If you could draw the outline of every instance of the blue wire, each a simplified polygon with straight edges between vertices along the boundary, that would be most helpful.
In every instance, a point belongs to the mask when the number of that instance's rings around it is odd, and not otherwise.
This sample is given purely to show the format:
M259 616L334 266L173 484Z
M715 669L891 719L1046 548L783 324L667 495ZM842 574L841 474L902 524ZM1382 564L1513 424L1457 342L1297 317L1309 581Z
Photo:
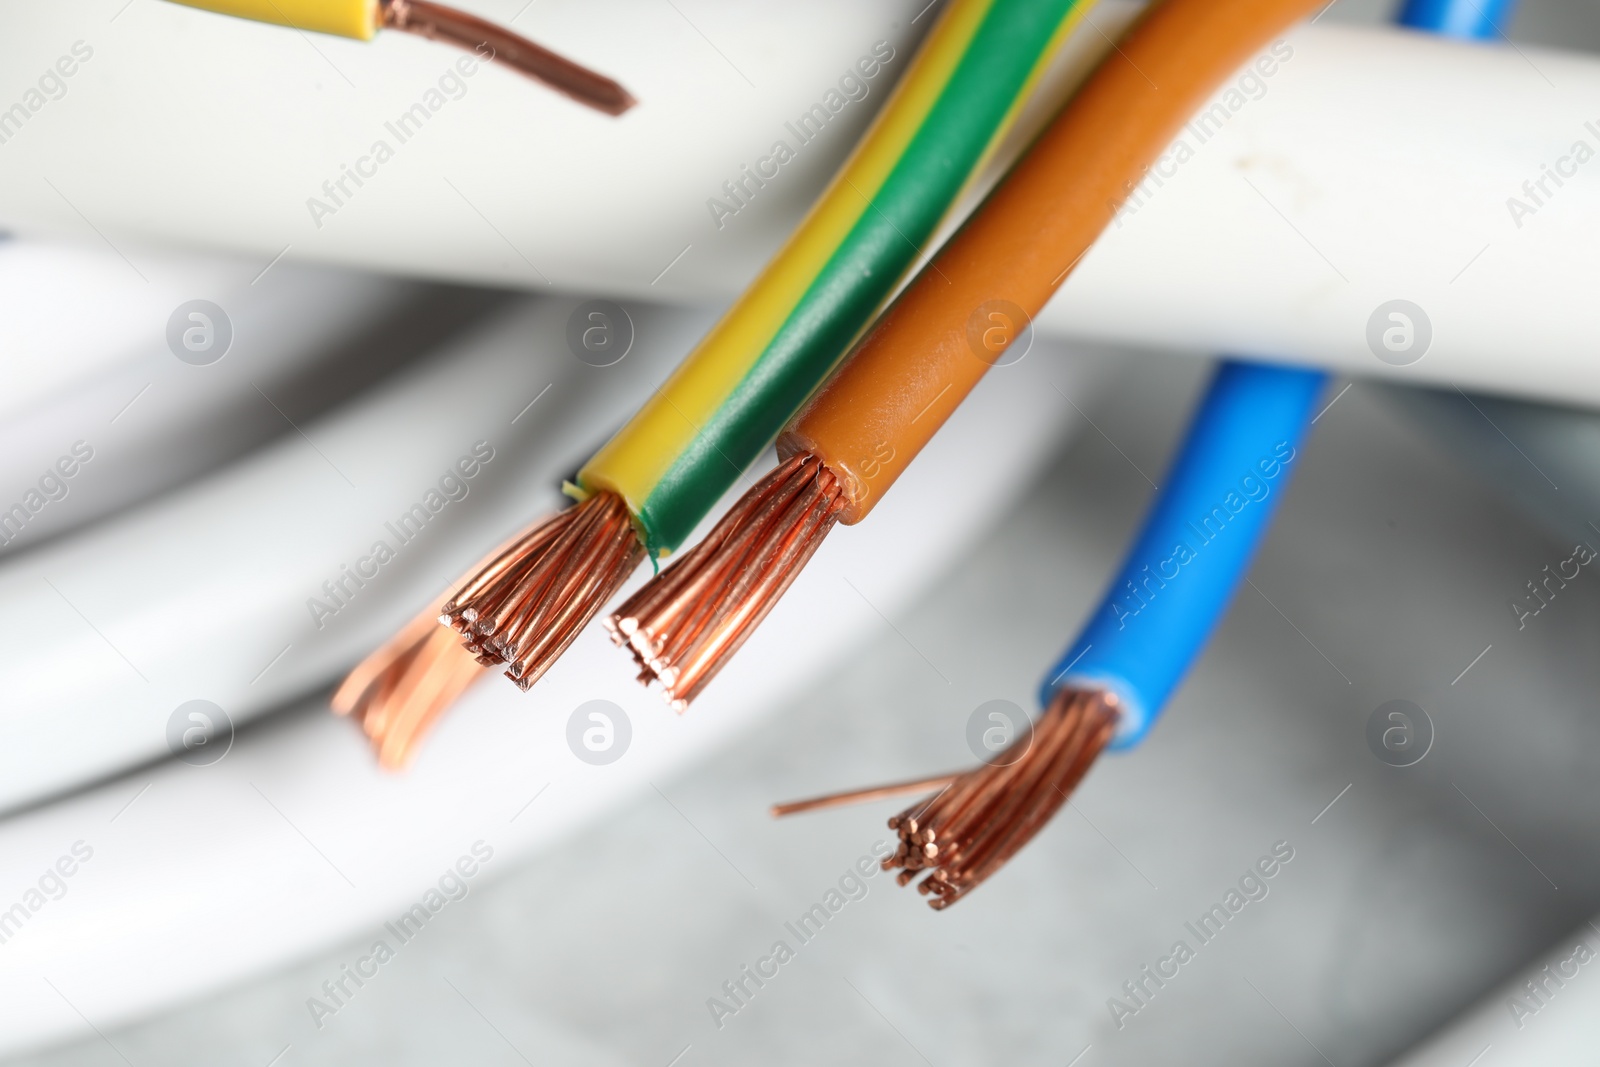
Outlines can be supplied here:
M1318 371L1228 360L1220 364L1140 533L1088 625L1053 668L1040 689L1044 705L1063 687L1103 689L1116 695L1123 706L1112 748L1132 747L1142 739L1216 625L1243 576L1289 480L1316 399L1328 376ZM1491 40L1509 17L1515 0L1407 0L1396 22L1455 38Z
M1086 627L1045 681L1043 697L1046 704L1060 686L1105 689L1117 695L1123 706L1113 747L1126 747L1139 741L1215 626L1241 578L1298 460L1301 439L1327 375L1319 371L1229 361L1221 363L1194 417L1177 458L1116 578Z
M1501 31L1511 17L1516 0L1407 0L1395 20L1401 26L1428 31L1438 35L1460 39L1491 40L1501 35Z

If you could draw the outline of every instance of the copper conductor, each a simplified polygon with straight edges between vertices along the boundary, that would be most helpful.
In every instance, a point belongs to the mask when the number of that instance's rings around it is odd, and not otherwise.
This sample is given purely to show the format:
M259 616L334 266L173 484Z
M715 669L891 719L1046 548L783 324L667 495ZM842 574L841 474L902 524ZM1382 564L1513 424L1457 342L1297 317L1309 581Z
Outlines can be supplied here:
M952 905L999 869L1051 819L1113 736L1118 710L1116 698L1107 692L1061 689L1028 733L984 765L968 772L843 793L774 806L775 816L818 809L940 786L939 791L888 820L899 839L896 852L882 862L883 870L900 869L896 882L905 886L922 871L930 872L917 888L937 911Z
M931 790L943 789L960 777L960 773L954 773L831 794L803 800L775 804L770 807L770 814L779 817L867 802L908 793L925 793Z
M402 769L413 759L419 741L436 719L485 673L483 667L462 647L457 634L438 626L437 618L445 597L441 596L387 643L359 663L331 698L331 705L336 714L353 716L371 741L381 766L389 770Z
M389 770L403 769L414 757L418 743L436 719L485 673L475 654L464 649L457 634L438 625L438 617L450 593L446 592L410 621L400 632L356 666L338 688L329 703L336 714L352 716L367 734L382 767ZM479 561L450 588L463 589L468 581L537 527L529 527Z
M604 622L617 645L628 644L640 668L640 682L660 681L670 706L681 713L722 668L777 603L836 522L845 497L836 477L814 456L803 452L780 464L733 507L704 540L655 577Z
M526 691L548 670L643 560L646 553L633 527L628 508L617 494L598 493L525 532L470 578L441 608L437 620L460 633L466 650L483 666L506 665L505 675Z
M499 61L584 105L614 116L627 112L637 101L618 83L503 28L472 15L425 0L381 0L381 21L384 26L455 44L464 49Z
M1062 689L1034 725L1031 735L1020 738L996 759L958 777L937 794L890 819L888 825L900 835L896 853L882 862L885 871L899 867L898 884L906 885L925 869L931 872L917 887L935 909L947 908L999 869L1038 832L1063 804L1113 735L1117 714L1115 698L1105 692ZM1013 750L1027 746L1019 758Z

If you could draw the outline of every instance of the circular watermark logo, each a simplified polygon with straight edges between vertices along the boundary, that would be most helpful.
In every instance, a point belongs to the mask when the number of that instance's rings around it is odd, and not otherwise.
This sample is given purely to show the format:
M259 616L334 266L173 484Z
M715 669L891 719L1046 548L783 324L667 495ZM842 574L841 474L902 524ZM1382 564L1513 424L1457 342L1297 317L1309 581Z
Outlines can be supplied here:
M1007 300L995 299L980 304L967 319L966 334L969 347L978 358L993 367L1014 365L1023 359L1031 347L1033 336L1031 320L1021 307Z
M607 367L620 362L630 351L635 336L633 323L626 310L614 302L603 300L590 300L579 305L569 316L566 333L569 349L582 362L595 367Z
M224 357L231 346L233 335L231 320L220 306L208 300L191 300L181 305L172 312L166 327L166 337L169 348L177 358L186 363L199 366L212 364Z
M184 763L194 766L206 766L219 761L230 751L234 736L234 728L230 718L224 710L214 703L204 700L190 700L178 706L169 717L166 728L166 740L172 755Z
M621 759L631 744L631 722L623 709L613 702L597 699L580 704L572 713L567 722L566 737L570 749L579 760L592 765L606 765Z
M1407 366L1423 358L1431 344L1432 336L1431 320L1420 306L1411 301L1396 299L1381 304L1372 313L1367 322L1366 337L1369 348L1378 359L1393 366Z
M1033 735L1031 718L1016 704L1002 698L981 703L969 716L966 728L966 738L969 749L979 761L994 766L1007 766L1020 760L1030 749Z
M1407 700L1391 700L1376 708L1367 721L1365 733L1369 748L1378 759L1394 767L1409 767L1419 762L1428 754L1434 740L1434 729L1430 718L1420 706Z

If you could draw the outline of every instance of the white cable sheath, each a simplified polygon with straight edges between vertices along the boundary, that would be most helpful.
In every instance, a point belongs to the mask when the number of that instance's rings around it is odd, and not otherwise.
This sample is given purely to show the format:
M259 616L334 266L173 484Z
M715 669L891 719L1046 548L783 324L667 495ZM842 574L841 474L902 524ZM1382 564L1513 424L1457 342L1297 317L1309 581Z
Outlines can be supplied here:
M1589 921L1517 971L1483 1000L1417 1048L1395 1061L1391 1067L1458 1067L1480 1057L1498 1067L1583 1067L1594 1062L1596 1020L1600 1018L1600 927Z
M172 311L185 300L216 294L215 287L248 284L251 276L244 263L228 256L176 255L151 250L141 251L142 277L122 257L99 241L0 240L0 335L5 339L0 354L0 424L5 424L62 392L68 392L133 356L154 328L163 328Z
M111 251L30 240L0 243L0 477L0 558L194 478L275 436L294 433L293 421L308 418L401 359L388 324L428 294L420 283L319 266L282 263L258 278L259 266L225 258L161 257L160 280L145 284ZM199 298L214 304L210 352L174 354L167 339L168 322Z
M720 42L720 56L671 8L530 9L516 27L607 70L643 102L619 121L596 116L497 69L453 80L426 124L402 143L386 127L453 70L450 51L391 34L370 45L302 36L162 4L136 4L110 24L111 5L16 5L0 17L0 69L39 70L80 38L95 47L94 58L0 150L0 225L96 237L85 218L114 242L134 235L236 250L267 262L287 246L291 256L514 285L725 299L736 293L800 215L887 86L850 105L719 230L706 203L770 148L876 39L896 41L898 64L909 58L914 3L897 11L843 4L763 9L759 19L735 5L701 9L696 26ZM1599 274L1600 166L1574 147L1600 152L1600 59L1531 48L1492 49L1395 30L1320 25L1298 28L1270 76L1235 83L1208 135L1186 134L1192 153L1093 249L1041 322L1043 329L1149 344L1311 361L1338 369L1589 403L1600 402L1600 374L1586 347L1598 321L1589 292ZM1368 346L1368 319L1394 298L1419 304L1431 322L1432 344L1420 362L1399 368L1380 361ZM395 154L317 221L307 205L386 138ZM1096 25L1112 34L1134 8L1118 3L1096 11ZM1062 61L1082 66L1104 40L1086 33ZM1511 197L1534 209L1512 218ZM1558 187L1544 166L1568 171Z

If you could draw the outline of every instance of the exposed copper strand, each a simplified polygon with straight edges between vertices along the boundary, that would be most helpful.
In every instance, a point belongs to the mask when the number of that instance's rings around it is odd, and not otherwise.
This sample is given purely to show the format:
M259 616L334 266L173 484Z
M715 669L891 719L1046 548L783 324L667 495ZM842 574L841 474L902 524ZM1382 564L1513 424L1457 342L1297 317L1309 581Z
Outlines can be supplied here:
M413 758L418 742L435 720L484 674L483 665L460 645L457 635L439 625L439 616L448 609L455 597L447 591L411 620L391 639L356 666L338 687L330 702L334 712L357 720L372 744L382 767L400 769ZM478 562L454 587L459 591L470 587L472 576L493 572L498 557L517 546L536 542L547 523L540 522L523 530Z
M836 477L814 455L800 453L779 464L738 502L704 539L639 590L609 618L607 625L617 644L627 646L640 669L640 679L660 681L669 704L681 712L710 683L778 602L836 523L845 498Z
M737 569L767 525L808 484L788 476L799 463L792 459L734 506L706 539L637 593L617 614L619 631L627 620L633 624L632 645L645 658L658 655L670 638L686 644L694 637L691 629L697 621L703 624L713 611L728 575Z
M521 538L465 582L462 589L473 591L453 598L446 617L450 625L464 632L458 638L479 664L502 665L513 682L527 690L553 665L644 559L645 553L626 505L618 495L600 492L561 512L529 536Z
M381 0L381 17L383 26L454 44L488 59L499 61L584 105L613 116L621 115L638 102L616 81L580 65L513 32L465 12L423 0Z
M1060 690L1029 731L984 765L966 772L846 792L774 806L774 815L813 810L926 789L939 789L888 820L897 837L896 850L881 863L885 870L898 870L896 880L902 887L922 877L917 889L937 911L950 906L997 872L1056 814L1113 736L1120 707L1114 695L1099 690Z
M866 803L911 792L924 792L943 788L960 776L960 772L825 795L771 805L770 812L773 817L779 817L859 803Z

